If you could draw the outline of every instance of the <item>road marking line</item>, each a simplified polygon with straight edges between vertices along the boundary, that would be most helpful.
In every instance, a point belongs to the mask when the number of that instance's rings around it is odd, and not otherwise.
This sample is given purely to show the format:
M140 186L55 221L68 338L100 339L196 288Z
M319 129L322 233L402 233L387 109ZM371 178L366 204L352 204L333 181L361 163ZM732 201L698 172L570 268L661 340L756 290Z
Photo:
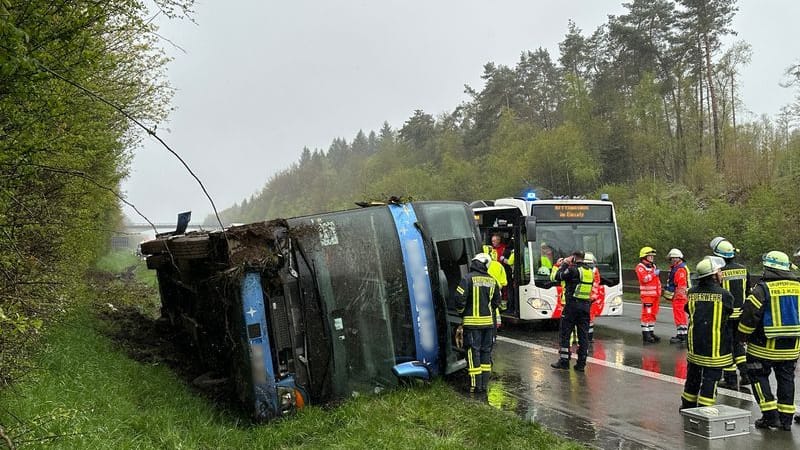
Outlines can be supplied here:
M657 373L596 358L589 356L586 362L624 371L630 373L655 379L683 386L686 380L673 376ZM527 342L503 336L497 336L497 340L548 353L558 355L558 350L553 348ZM724 388L718 388L718 393L731 397L747 401L754 401L752 395Z

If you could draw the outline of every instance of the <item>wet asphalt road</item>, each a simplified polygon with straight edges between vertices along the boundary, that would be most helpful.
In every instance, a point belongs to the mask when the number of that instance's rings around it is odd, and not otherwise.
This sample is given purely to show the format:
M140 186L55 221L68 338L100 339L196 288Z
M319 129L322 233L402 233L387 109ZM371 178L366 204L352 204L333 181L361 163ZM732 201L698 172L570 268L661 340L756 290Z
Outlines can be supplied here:
M639 319L639 304L625 303L623 316L596 318L595 336L585 373L553 369L548 365L558 359L557 331L537 325L507 325L501 331L495 347L493 377L489 387L488 402L493 406L514 412L555 432L597 448L632 449L646 448L751 449L783 449L800 448L800 424L794 424L792 432L754 429L752 423L761 415L747 387L737 391L719 388L716 402L751 411L751 431L749 435L710 440L684 433L683 418L678 411L686 370L686 347L668 343L668 338L675 334L670 304L661 307L655 332L663 340L658 344L642 347Z

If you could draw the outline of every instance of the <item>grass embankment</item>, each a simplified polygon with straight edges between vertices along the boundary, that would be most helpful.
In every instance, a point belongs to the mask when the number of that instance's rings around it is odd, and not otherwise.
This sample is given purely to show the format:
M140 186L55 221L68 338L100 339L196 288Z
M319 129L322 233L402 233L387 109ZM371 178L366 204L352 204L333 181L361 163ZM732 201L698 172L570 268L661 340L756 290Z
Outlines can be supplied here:
M127 276L117 276L95 283L95 297L66 316L61 324L49 332L45 345L37 359L38 369L17 384L0 393L0 423L18 448L84 448L88 449L205 448L391 448L579 448L514 415L465 398L441 380L426 386L401 389L378 396L352 399L335 408L308 407L294 417L267 424L251 424L236 411L219 406L198 393L175 372L157 360L135 359L111 335L126 324L109 323L104 308L110 310L126 308L125 303L138 302L142 310L156 310L155 289L132 285ZM109 268L118 262L116 256L101 263ZM142 299L142 292L149 292L147 299Z

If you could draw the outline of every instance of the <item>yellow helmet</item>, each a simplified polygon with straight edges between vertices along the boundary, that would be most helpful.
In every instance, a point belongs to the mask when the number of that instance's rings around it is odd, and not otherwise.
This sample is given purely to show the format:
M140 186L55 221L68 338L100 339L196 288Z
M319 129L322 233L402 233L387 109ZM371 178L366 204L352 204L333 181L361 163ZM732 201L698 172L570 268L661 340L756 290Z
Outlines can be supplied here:
M762 256L762 262L763 266L774 269L787 271L791 269L791 263L789 259L788 255L783 252L777 251L770 251Z
M640 249L639 255L640 259L645 257L649 255L655 256L657 251L653 248L648 246L645 246Z

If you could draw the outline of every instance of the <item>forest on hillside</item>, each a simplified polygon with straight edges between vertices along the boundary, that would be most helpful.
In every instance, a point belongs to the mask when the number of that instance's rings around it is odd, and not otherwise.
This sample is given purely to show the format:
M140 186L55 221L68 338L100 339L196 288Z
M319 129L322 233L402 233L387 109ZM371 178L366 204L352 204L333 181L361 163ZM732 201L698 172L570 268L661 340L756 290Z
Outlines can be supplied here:
M260 192L221 212L224 222L249 222L353 207L355 200L383 200L393 195L424 199L452 199L469 201L519 195L524 190L535 189L540 197L609 194L618 208L625 264L633 263L639 247L651 244L664 254L670 248L679 247L692 259L707 254L710 238L723 234L741 248L744 261L755 265L763 252L774 249L793 251L800 243L800 233L795 225L800 217L800 199L796 188L800 174L800 136L795 123L800 114L800 100L790 101L800 83L800 64L786 67L787 104L777 117L745 121L738 75L751 58L751 47L745 42L733 40L732 21L737 11L735 0L632 0L623 15L615 16L589 34L570 21L556 56L542 48L523 51L514 67L487 62L483 68L483 87L465 87L469 100L436 117L417 109L398 130L385 123L379 131L358 131L352 139L334 138L328 150L304 148L298 161L270 178Z

